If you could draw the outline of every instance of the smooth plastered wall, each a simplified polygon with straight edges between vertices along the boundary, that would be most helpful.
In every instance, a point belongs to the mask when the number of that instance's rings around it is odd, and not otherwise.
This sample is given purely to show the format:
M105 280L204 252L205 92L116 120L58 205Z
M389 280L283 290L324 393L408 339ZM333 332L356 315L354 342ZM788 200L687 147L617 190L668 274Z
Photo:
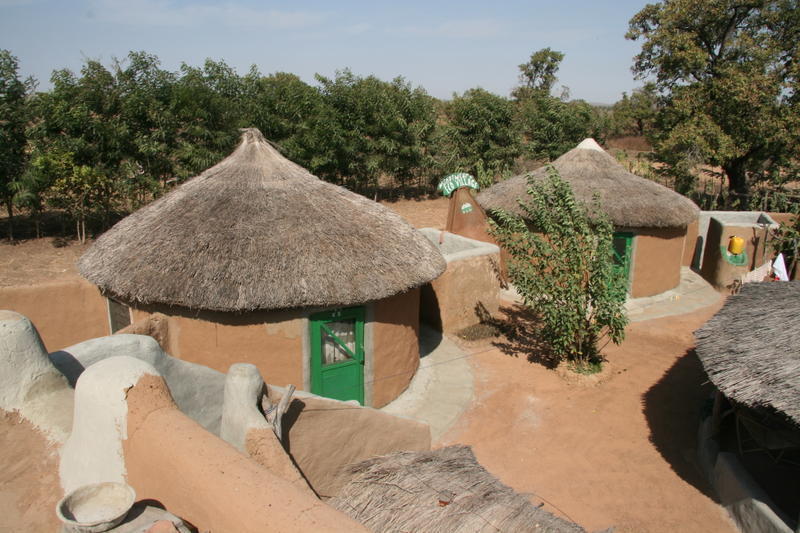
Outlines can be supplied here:
M419 319L420 289L414 289L405 293L374 303L372 330L373 340L372 366L373 370L372 383L372 407L382 407L394 399L407 388L419 365Z
M166 316L167 326L165 350L173 356L224 372L234 363L249 363L256 366L266 382L281 386L292 385L301 390L309 390L309 380L303 373L311 354L304 339L308 334L308 316L312 311L258 312L237 314L187 310L173 307L156 305L135 307L132 311L135 324L159 312ZM366 348L372 375L365 371L366 389L371 388L371 405L380 407L394 399L407 387L419 364L418 330L419 326L419 289L414 290L372 303L371 321L366 325L371 331L371 343Z
M127 412L127 439L122 442L128 483L136 490L139 499L156 499L174 513L186 519L202 531L258 532L265 531L366 531L361 525L263 467L239 452L234 447L208 432L177 409L164 382L160 377L147 375L126 392Z
M166 306L147 306L133 309L134 322L145 319L150 315L158 312L168 316L168 332L167 351L175 357L210 367L224 373L232 364L241 362L255 364L266 382L282 386L290 384L303 389L302 361L303 353L302 333L307 326L307 320L303 314L286 312L257 312L238 314L201 311L194 312L184 309Z
M36 326L48 351L55 351L89 339L110 334L108 323L106 300L101 295L97 287L80 278L63 281L48 282L29 286L7 287L0 288L0 309L12 310L29 318Z
M686 228L648 229L641 229L623 230L634 233L634 256L631 274L632 278L630 294L632 298L652 296L677 287L680 283L681 269L684 259L684 243L687 232Z

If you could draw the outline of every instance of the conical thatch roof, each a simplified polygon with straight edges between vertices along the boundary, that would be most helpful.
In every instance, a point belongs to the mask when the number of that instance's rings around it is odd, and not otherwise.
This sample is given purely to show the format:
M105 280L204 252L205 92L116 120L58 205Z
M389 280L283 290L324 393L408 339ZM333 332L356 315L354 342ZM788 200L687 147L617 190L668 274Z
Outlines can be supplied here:
M563 179L569 182L577 199L589 204L593 201L594 195L598 193L601 206L611 219L614 225L621 228L668 228L685 227L698 217L699 209L691 200L661 185L628 172L617 160L605 151L592 139L586 139L577 146L554 161L553 165ZM529 176L539 179L547 175L547 167L542 167L529 174L516 176L496 184L479 194L477 200L485 210L499 209L522 216L518 201L526 197Z
M728 398L750 407L770 407L800 424L800 313L800 282L766 282L745 284L738 295L729 297L722 309L695 333L697 344L696 351L711 381Z
M328 503L377 533L386 532L496 532L579 533L585 531L579 525L563 520L532 504L527 498L501 483L480 465L468 446L452 446L429 452L399 452L370 459L349 468L354 478Z
M437 248L393 211L343 188L322 181L280 155L256 129L246 129L238 148L226 159L147 206L130 215L100 237L77 263L81 274L109 294L131 303L158 303L218 311L240 311L353 305L380 299L420 286L441 274L447 265Z

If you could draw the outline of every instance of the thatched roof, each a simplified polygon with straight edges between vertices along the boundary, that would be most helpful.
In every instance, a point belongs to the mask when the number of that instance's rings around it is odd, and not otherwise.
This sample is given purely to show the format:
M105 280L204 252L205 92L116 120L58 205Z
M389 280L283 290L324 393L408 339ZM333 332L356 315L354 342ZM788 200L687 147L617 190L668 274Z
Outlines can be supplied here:
M577 199L591 205L595 194L599 195L601 207L610 217L614 225L620 228L670 228L685 227L698 217L699 209L691 200L661 185L628 172L617 160L605 151L593 139L586 139L577 146L554 161L552 165L564 180L569 182ZM547 167L542 167L530 173L513 177L492 186L477 196L478 201L485 210L499 209L523 216L518 200L526 197L529 175L538 180L547 175Z
M695 333L697 344L696 351L711 381L728 398L750 407L769 407L789 417L800 425L800 282L791 282L768 282L745 284L738 295L730 296L721 310Z
M279 154L256 129L246 129L236 150L220 163L119 222L97 240L78 262L79 272L106 293L131 303L157 303L219 311L344 306L381 299L419 286L441 275L447 264L430 241L392 211L360 195L321 180Z
M561 519L534 505L525 497L499 482L478 463L470 448L465 446L452 446L429 452L399 452L370 459L351 467L352 479L329 504L347 514L375 532L495 532L499 531L576 533L585 531L581 527Z

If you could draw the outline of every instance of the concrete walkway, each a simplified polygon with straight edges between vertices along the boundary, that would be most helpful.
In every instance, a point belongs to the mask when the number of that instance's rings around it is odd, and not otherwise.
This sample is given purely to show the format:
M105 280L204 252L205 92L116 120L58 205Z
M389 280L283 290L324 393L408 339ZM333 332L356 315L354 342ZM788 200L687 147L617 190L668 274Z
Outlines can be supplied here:
M468 360L469 355L440 333L423 325L420 330L420 366L408 389L395 400L381 409L386 412L425 422L431 427L432 442L437 442L454 424L471 404L474 387L472 370ZM722 295L716 291L700 276L688 268L683 268L681 272L681 284L676 288L656 296L629 300L626 305L630 321L635 322L688 313L717 303ZM501 296L504 300L520 302L522 298L512 289L505 290Z
M432 441L436 442L450 429L470 405L473 397L473 375L468 359L469 355L440 333L422 324L420 331L420 348L421 358L419 368L406 391L381 410L389 413L425 422L430 425Z
M718 292L698 274L687 267L681 267L681 281L678 287L655 296L635 299L629 299L625 306L627 311L630 322L635 322L688 313L715 304L722 298L722 294Z

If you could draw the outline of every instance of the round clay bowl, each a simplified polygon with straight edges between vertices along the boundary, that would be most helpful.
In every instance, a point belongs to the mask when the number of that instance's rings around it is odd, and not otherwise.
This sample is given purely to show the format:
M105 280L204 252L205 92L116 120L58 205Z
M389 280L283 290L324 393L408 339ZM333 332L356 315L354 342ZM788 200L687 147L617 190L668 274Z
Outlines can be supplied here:
M118 525L125 517L133 505L136 497L134 489L126 484L114 482L105 482L86 485L72 491L59 501L56 508L57 515L64 525L63 532L68 533L97 533L106 531Z

